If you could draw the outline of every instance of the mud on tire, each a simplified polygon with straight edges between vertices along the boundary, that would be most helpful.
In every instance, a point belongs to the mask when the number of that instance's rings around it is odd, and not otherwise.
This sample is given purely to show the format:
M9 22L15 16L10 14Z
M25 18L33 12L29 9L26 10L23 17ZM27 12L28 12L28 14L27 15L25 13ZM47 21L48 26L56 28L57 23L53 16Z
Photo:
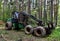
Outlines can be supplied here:
M38 37L42 37L46 35L46 31L45 28L44 28L40 26L36 27L34 30L34 34Z
M12 28L12 23L11 22L7 22L5 25L6 30L11 30Z
M26 34L32 34L33 32L33 27L31 25L27 25L24 30Z

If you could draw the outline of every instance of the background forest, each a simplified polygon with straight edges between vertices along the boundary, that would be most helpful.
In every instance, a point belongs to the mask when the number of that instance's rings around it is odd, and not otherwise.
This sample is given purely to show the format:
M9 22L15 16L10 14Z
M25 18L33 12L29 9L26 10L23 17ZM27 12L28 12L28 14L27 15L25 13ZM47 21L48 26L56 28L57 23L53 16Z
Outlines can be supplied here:
M50 0L46 0L44 1L44 0L0 0L0 25L1 27L0 28L4 27L4 25L7 20L8 19L12 17L12 11L18 11L19 13L20 11L24 11L27 12L32 15L35 16L37 19L40 19L43 20L44 22L48 22L46 20L50 20L49 14L50 12L49 11L51 8L49 6L50 6L50 3L49 2L50 2ZM54 5L54 7L53 8L55 8L55 9L53 10L53 13L56 13L57 12L56 16L57 16L57 20L55 22L57 21L57 26L56 29L54 30L53 31L52 34L49 36L48 37L44 37L44 38L36 37L31 35L26 35L26 34L24 34L24 32L21 31L21 32L19 31L17 32L17 31L13 31L12 29L11 31L6 31L6 30L0 30L0 41L5 41L4 37L7 39L7 41L16 41L22 38L22 37L23 41L25 41L25 40L28 41L28 38L30 40L32 39L32 41L60 41L60 0L54 0L54 3L58 5ZM1 38L1 35L5 36L3 37L3 38ZM55 7L57 7L57 9ZM54 12L54 10L56 11ZM40 14L40 13L42 13ZM44 13L46 13L44 14ZM47 14L47 16L46 15ZM46 17L48 17L46 18ZM1 24L3 24L1 25ZM47 1L48 1L48 2ZM47 3L46 3L47 2ZM56 10L55 9L56 9ZM44 18L45 17L45 18ZM54 20L53 20L54 21ZM3 22L4 22L4 23ZM14 36L14 37L13 37Z

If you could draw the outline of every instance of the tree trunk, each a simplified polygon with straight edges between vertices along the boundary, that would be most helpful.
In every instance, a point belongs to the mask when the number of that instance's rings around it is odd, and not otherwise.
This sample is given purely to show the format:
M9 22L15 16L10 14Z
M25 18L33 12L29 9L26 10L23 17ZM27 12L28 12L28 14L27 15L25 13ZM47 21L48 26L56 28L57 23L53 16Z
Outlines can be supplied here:
M31 14L31 2L32 1L28 0L28 13Z

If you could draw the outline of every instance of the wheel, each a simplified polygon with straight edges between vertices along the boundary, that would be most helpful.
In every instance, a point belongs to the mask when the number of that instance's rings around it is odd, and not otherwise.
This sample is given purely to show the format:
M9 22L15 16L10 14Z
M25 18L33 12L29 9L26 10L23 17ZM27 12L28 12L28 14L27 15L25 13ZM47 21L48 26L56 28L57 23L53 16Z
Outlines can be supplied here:
M26 34L32 34L33 30L33 27L31 25L27 25L24 30Z
M48 28L53 29L55 29L56 25L55 23L48 23Z
M46 35L46 31L43 27L39 26L34 29L34 34L39 37L42 37Z
M46 32L46 36L50 35L52 32L52 30L47 27L45 27Z
M56 25L57 24L53 23L52 24L53 29L55 29Z
M11 22L7 22L5 26L6 30L11 30L12 28L12 23Z

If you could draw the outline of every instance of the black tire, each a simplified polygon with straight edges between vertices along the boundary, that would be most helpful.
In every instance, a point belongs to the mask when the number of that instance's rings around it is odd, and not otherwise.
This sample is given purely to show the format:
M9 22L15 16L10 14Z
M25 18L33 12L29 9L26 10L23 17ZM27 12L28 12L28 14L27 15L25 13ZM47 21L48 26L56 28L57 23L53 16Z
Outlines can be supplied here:
M45 28L44 28L40 26L36 27L38 28L34 28L34 34L38 37L42 37L46 35L46 31Z
M51 29L55 29L56 25L55 23L48 23L48 28Z
M56 26L56 23L54 23L52 24L53 28L54 30Z
M12 28L12 23L11 22L7 22L5 26L6 30L11 30Z
M45 27L46 32L46 36L50 35L52 32L52 30L47 27Z
M33 32L33 27L31 25L27 25L24 30L26 34L32 34Z

